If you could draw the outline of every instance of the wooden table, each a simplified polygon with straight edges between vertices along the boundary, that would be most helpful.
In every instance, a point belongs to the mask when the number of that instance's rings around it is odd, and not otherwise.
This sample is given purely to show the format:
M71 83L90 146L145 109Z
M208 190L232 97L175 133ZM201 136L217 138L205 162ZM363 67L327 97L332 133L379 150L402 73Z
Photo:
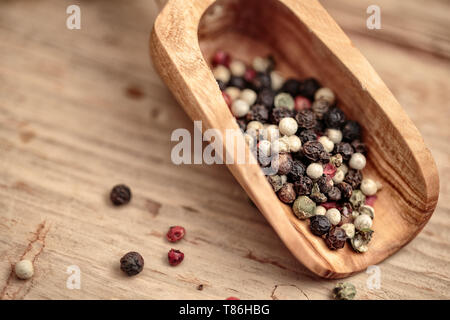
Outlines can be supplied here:
M170 160L172 130L185 127L192 131L192 125L153 70L149 59L148 38L157 8L151 0L18 1L0 1L0 299L121 299L128 298L159 299L223 299L231 295L244 299L328 299L336 281L317 279L293 258L224 166L191 165L175 167ZM450 178L450 132L449 128L450 74L450 24L447 16L450 5L443 1L382 0L376 1L382 11L382 30L369 30L365 27L366 9L373 1L327 0L322 2L371 62L394 93L422 133L438 164L442 184L439 204L430 222L415 240L395 255L379 265L381 276L381 288L367 288L369 274L361 273L348 279L358 287L358 299L450 299L450 192L447 182ZM128 278L118 268L119 257L131 250L139 251L145 258L145 269L138 277ZM108 194L111 187L120 181L130 185L133 192L132 204L119 209L109 205ZM34 261L36 275L29 281L18 281L11 271L12 265L23 257ZM81 30L67 30L66 25L66 7L70 4L80 4L82 15ZM185 241L172 245L163 238L168 226L182 224L188 229ZM186 252L185 262L174 269L167 264L167 251L173 246ZM81 289L68 289L69 266L78 266L81 273ZM205 285L202 291L196 290L199 284Z

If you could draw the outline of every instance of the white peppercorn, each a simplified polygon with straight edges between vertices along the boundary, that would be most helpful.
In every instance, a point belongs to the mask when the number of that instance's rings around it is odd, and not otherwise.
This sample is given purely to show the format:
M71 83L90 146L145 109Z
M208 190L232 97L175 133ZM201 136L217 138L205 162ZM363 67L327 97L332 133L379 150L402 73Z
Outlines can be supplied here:
M338 169L338 170L342 170L344 173L344 175L348 175L347 174L349 170L348 166L346 164L342 164Z
M258 150L260 154L266 157L269 157L271 153L271 142L267 140L261 140L258 145Z
M376 182L371 179L367 178L366 178L361 181L360 190L367 196L372 196L376 194L378 189L377 186Z
M222 65L219 65L213 69L213 74L216 80L219 80L225 83L228 83L231 77L231 73L230 72L226 67Z
M358 210L361 215L368 215L372 220L374 219L375 211L373 207L369 205L362 205Z
M263 130L264 126L261 122L257 121L250 121L247 125L247 131L250 130L259 130L257 131Z
M341 219L341 215L339 210L335 208L330 208L332 209L327 210L325 215L329 220L332 225L337 225L340 223Z
M377 189L377 191L381 190L383 186L381 183L382 182L376 181Z
M272 71L270 75L271 76L271 80L272 86L273 91L278 91L283 85L285 81L285 80L278 72L274 71Z
M228 87L225 91L229 96L232 101L234 101L240 97L241 91L239 88L235 87Z
M301 140L298 136L294 135L291 136L287 138L289 145L290 152L294 152L293 153L300 151L302 145Z
M234 116L238 118L240 118L244 116L249 112L250 108L249 104L243 100L238 99L232 103L231 110Z
M298 129L298 125L297 121L293 118L289 117L288 117L281 119L281 121L279 123L279 130L281 134L288 136L294 135L297 131Z
M319 205L319 206L316 207L315 211L315 215L325 215L327 210L325 207Z
M349 162L349 166L354 169L357 170L363 170L366 165L366 159L364 155L360 153L353 153Z
M326 131L326 135L333 143L337 144L341 142L343 138L343 135L341 130L335 129L327 129Z
M288 137L284 136L279 139L272 142L271 149L272 154L276 154L290 152L290 148L289 144Z
M266 72L269 67L270 67L271 63L271 61L267 58L259 57L255 57L252 64L254 70L258 72Z
M347 224L343 224L341 227L345 232L348 238L350 239L354 238L355 234L355 228L354 224L350 223L345 223Z
M229 65L231 73L233 76L240 77L244 76L244 75L246 71L246 66L244 62L237 60L233 60Z
M250 106L255 104L256 100L257 100L257 96L256 92L250 89L245 89L241 92L240 97L240 99L246 101Z
M338 168L333 178L332 179L335 185L342 183L344 181L345 175L343 170L338 170L341 168Z
M311 163L307 168L306 172L309 177L314 180L315 179L317 179L321 177L323 173L323 167L321 164L317 163Z
M247 133L244 134L244 139L247 145L251 148L253 148L255 144L255 140L254 136L251 135Z
M318 140L323 146L326 152L332 152L334 148L334 144L327 136L323 136L318 139Z
M16 264L14 269L16 276L20 279L26 280L31 278L33 276L34 272L34 268L32 262L29 260L22 260L17 263Z
M315 92L315 100L319 100L322 99L326 101L331 105L333 105L335 101L335 95L333 91L331 89L327 88L323 87L325 88L321 88Z
M359 230L370 229L372 226L372 220L369 215L364 214L360 214L355 220L354 223L356 229Z

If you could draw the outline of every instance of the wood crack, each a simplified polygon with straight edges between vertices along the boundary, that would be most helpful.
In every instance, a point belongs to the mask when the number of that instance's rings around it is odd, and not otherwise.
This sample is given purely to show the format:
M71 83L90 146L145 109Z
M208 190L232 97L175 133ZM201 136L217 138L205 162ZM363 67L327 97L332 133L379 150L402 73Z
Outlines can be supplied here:
M37 226L36 231L32 233L33 237L29 241L23 253L17 261L17 262L23 259L27 259L33 262L34 267L37 260L43 251L46 245L45 241L48 233L50 229L50 226L45 219L44 221ZM33 285L33 279L35 275L33 277L30 281L24 281L16 278L14 271L14 264L11 264L11 271L8 277L4 286L0 292L0 300L7 299L23 299L24 296L29 293ZM18 295L23 291L22 297Z

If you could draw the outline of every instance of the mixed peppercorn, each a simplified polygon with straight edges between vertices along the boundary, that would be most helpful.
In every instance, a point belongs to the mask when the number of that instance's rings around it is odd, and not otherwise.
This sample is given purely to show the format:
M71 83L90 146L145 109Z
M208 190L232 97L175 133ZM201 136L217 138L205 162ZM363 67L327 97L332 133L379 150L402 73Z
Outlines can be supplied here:
M244 135L246 142L254 153L262 167L276 168L267 178L281 202L291 205L297 218L301 220L310 220L310 228L312 233L324 239L327 246L332 250L342 249L348 240L356 252L366 252L373 233L371 229L374 216L373 202L380 187L374 180L363 177L362 171L366 165L367 147L362 141L362 130L358 123L348 119L342 110L338 107L336 95L331 89L321 86L317 79L309 78L301 80L291 78L286 80L275 69L275 61L273 57L256 57L250 67L241 61L234 59L224 51L217 51L212 60L213 72L225 100Z

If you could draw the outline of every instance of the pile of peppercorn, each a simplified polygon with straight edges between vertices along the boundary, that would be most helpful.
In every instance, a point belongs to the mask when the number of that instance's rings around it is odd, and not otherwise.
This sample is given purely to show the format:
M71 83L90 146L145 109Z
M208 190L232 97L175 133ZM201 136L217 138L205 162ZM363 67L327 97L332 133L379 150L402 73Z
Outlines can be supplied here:
M335 94L331 89L322 87L316 79L310 78L302 80L284 78L279 72L275 71L275 60L271 57L256 57L250 67L241 61L234 59L224 51L217 51L212 60L213 72L227 104L244 134L246 143L254 150L261 167L275 167L278 172L266 177L281 201L292 206L294 214L301 220L309 219L311 232L316 235L325 239L326 245L332 250L342 249L348 239L356 252L366 252L373 233L371 229L374 216L373 204L376 198L375 194L382 187L370 178L363 178L362 171L366 164L366 146L362 141L360 125L356 121L348 120L342 110L338 108ZM275 153L278 157L269 157Z

